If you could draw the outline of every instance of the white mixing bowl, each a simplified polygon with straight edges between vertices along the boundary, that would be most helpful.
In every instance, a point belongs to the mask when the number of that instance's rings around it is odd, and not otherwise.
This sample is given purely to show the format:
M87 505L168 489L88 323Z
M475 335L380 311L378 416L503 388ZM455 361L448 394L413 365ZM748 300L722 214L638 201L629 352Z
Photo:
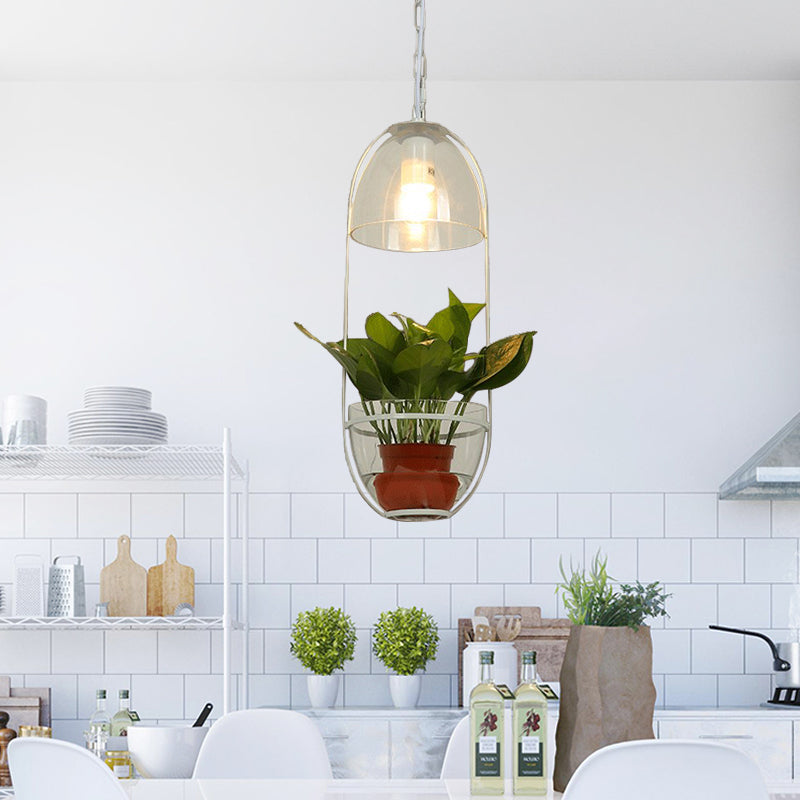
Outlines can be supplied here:
M209 728L205 727L132 725L128 730L128 747L134 764L139 773L146 778L191 778L200 747Z

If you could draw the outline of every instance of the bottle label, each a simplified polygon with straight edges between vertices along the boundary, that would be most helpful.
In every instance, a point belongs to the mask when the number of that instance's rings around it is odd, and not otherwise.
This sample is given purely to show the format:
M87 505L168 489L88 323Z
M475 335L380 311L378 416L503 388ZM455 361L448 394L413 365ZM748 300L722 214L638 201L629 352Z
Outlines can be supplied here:
M131 779L131 766L128 764L122 764L120 765L115 765L113 768L114 775L118 778L123 779Z
M539 777L543 776L543 763L541 742L539 736L522 736L518 743L518 777Z
M476 777L499 777L501 764L497 738L493 736L481 736L475 746L476 750L475 767Z
M129 719L134 722L138 722L140 721L140 717L136 711L130 711L129 714Z

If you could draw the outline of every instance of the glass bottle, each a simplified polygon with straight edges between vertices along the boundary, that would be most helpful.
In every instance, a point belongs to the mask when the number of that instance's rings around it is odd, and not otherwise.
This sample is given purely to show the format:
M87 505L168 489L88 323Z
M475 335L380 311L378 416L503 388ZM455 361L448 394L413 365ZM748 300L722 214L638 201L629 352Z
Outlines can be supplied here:
M125 750L108 750L105 755L105 763L109 766L116 778L123 779L133 779L133 769L132 762L129 751Z
M96 692L96 708L89 720L89 729L87 737L87 747L96 755L102 758L105 752L107 742L111 727L111 720L106 708L106 689L98 689Z
M140 719L136 712L130 710L129 690L122 688L119 692L119 709L111 720L111 736L127 736L128 728Z
M480 651L481 680L472 690L470 696L470 790L472 794L504 794L503 753L504 700L494 683L492 672L493 664L493 651Z
M523 795L545 795L547 791L547 700L537 685L536 658L536 651L527 651L522 653L522 673L520 683L515 693L512 710L513 728L513 793Z

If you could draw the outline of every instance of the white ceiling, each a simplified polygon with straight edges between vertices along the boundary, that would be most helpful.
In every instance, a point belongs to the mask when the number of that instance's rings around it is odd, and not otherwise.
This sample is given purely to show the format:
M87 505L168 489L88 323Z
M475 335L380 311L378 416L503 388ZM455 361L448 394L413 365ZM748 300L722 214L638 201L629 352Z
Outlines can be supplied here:
M75 0L0 0L0 80L401 80L409 78L414 42L411 0ZM427 0L429 80L674 80L800 79L800 0Z

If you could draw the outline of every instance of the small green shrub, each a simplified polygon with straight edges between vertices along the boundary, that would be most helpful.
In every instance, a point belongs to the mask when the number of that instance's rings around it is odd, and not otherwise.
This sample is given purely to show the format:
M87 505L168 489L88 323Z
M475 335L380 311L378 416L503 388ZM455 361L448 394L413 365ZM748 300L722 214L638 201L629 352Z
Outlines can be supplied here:
M345 662L353 659L356 640L356 630L351 618L340 609L316 607L312 610L299 613L292 628L290 651L304 667L319 675L330 675L335 670L343 668Z
M412 675L418 670L424 670L428 661L436 657L439 641L438 628L433 618L422 609L411 607L382 612L375 626L373 637L373 652L386 667L400 675Z
M556 592L562 591L562 601L570 621L577 625L586 625L639 628L647 617L669 616L665 609L665 601L670 595L665 593L662 583L653 582L643 586L638 580L635 584L621 584L615 589L607 572L607 558L601 558L599 550L593 560L588 572L571 568L571 575L567 577L561 559L559 565L563 582L556 587Z

